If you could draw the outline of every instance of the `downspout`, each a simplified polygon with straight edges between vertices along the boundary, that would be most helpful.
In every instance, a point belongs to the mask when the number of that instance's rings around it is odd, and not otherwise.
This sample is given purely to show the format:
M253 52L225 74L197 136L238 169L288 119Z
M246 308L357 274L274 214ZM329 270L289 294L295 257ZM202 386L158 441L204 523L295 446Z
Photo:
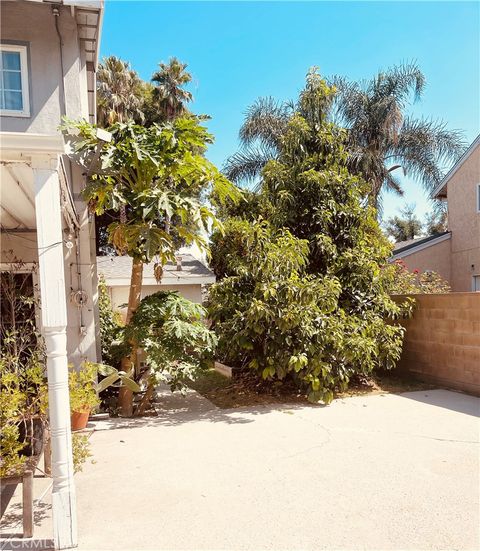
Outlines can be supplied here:
M59 81L60 85L60 112L62 117L66 115L66 100L64 80L64 72L63 49L63 43L61 35L59 28L58 22L60 14L60 10L58 5L52 5L52 12L54 16L55 26L56 32L58 37L59 45L60 67L60 72L61 72Z

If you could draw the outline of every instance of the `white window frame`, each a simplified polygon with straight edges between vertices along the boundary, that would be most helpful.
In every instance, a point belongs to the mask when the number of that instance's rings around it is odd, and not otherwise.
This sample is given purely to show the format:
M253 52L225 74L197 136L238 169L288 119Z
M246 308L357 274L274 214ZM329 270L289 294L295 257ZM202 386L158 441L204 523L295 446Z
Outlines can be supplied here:
M480 183L477 183L476 190L476 209L477 213L480 213Z
M7 44L1 43L0 46L1 51L15 52L20 53L20 63L22 91L22 98L23 110L18 110L0 109L0 115L3 116L26 117L30 117L30 108L29 87L28 70L27 47L28 46Z
M472 277L472 292L480 292L480 288L479 290L476 290L476 278L480 278L480 274L474 274Z

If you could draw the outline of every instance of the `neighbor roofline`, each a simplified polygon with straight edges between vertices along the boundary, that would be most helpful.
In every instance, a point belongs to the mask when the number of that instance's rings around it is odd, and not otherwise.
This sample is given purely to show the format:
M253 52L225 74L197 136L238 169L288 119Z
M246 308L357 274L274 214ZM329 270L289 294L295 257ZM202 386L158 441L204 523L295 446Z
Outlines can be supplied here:
M142 281L142 285L147 286L156 286L173 285L177 286L182 285L197 285L212 284L216 282L216 278L215 275L205 276L200 276L185 275L181 276L176 276L172 277L164 276L159 283L155 278L144 277ZM105 277L105 283L107 287L117 287L130 286L130 278L111 278Z
M476 138L463 154L457 161L449 171L442 179L439 184L435 187L431 195L433 199L438 199L442 197L446 197L447 193L446 187L448 183L453 176L459 169L463 164L469 157L480 143L480 133Z
M445 232L439 235L429 237L417 243L413 243L399 249L392 254L390 261L393 261L410 255L432 246L447 240L451 239L451 232Z

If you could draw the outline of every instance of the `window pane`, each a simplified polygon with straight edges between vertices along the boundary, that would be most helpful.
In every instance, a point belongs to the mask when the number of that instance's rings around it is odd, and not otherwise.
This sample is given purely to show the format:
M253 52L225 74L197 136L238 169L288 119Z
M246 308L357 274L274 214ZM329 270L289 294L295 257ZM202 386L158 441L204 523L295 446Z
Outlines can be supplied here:
M0 90L0 109L5 109L4 100L4 94L3 90Z
M2 51L2 61L3 69L20 70L20 52L10 52Z
M23 108L22 93L20 92L4 91L5 99L5 109L10 110L16 110L20 111L24 109Z
M22 87L21 86L21 73L16 71L3 71L3 85L4 89L16 90L21 91Z

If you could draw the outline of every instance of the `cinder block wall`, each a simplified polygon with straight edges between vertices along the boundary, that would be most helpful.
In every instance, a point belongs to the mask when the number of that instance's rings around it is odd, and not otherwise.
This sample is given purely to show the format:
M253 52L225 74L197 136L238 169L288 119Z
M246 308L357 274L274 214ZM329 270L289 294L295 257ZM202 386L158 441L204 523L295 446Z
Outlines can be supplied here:
M413 295L416 305L412 318L404 322L406 332L402 357L398 368L422 380L433 382L446 387L460 390L480 396L480 293L451 293L441 294ZM393 297L397 300L403 297Z

